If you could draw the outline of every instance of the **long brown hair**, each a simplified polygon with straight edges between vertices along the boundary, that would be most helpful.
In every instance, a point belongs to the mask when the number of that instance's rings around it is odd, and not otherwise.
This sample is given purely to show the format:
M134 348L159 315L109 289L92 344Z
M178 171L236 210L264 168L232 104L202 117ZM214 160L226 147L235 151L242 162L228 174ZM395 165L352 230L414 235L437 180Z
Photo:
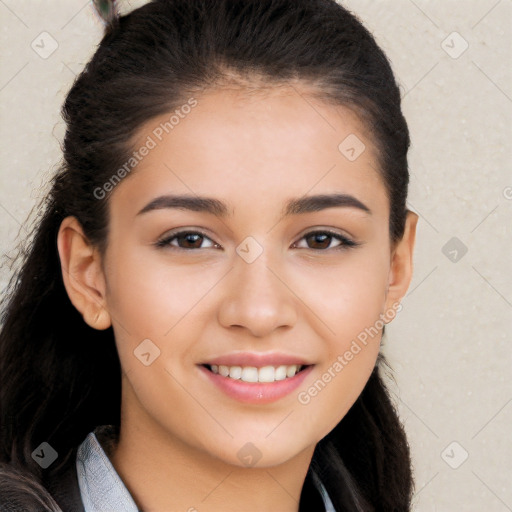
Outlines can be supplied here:
M2 328L0 335L0 410L2 425L0 440L1 485L0 496L25 496L28 503L36 492L41 508L54 511L56 505L44 489L47 476L57 474L75 455L76 446L98 425L120 423L121 371L112 329L97 331L88 326L70 302L63 284L56 242L59 227L65 216L76 216L90 241L103 252L108 242L108 193L99 199L97 193L135 149L129 143L144 122L179 107L192 92L219 87L233 79L241 84L259 80L271 85L298 79L313 84L323 100L352 108L360 115L373 136L390 205L389 235L392 242L400 240L404 233L409 176L406 156L410 142L408 128L401 111L400 95L390 64L370 33L353 14L333 0L155 0L121 17L112 2L95 2L107 25L99 47L69 91L62 112L67 125L63 148L63 164L53 179L50 192L40 207L40 216L18 258L19 265L3 301ZM316 447L301 496L300 510L314 510L312 503L318 502L313 478L322 481L337 511L410 511L413 482L409 449L406 436L381 375L385 361L381 353L373 372L361 394L343 419ZM31 452L44 440L60 454L54 464L44 470L32 459Z

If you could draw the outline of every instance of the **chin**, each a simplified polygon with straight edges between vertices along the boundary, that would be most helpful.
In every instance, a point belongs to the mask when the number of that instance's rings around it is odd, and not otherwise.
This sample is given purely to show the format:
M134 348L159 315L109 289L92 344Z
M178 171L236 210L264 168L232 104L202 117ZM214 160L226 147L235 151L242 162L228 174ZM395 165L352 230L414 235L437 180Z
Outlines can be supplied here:
M290 444L290 439L293 434L279 437L271 441L262 437L255 438L251 441L250 436L244 436L243 441L239 441L235 439L231 440L230 445L220 452L209 452L212 456L226 464L242 468L269 468L279 466L291 460L303 452L314 443L310 444L306 443L299 443L299 439L294 439L292 444Z

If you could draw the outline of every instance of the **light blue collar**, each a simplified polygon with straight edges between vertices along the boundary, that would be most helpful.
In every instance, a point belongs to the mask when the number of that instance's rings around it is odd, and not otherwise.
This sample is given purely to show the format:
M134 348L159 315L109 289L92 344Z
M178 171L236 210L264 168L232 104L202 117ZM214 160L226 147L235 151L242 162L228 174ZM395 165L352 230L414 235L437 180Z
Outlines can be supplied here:
M81 497L86 512L139 512L135 502L113 466L99 439L104 440L105 447L114 434L116 428L108 424L96 428L94 432L90 432L78 448L76 461L76 465ZM320 491L325 505L326 512L335 512L333 505L323 485L318 481Z

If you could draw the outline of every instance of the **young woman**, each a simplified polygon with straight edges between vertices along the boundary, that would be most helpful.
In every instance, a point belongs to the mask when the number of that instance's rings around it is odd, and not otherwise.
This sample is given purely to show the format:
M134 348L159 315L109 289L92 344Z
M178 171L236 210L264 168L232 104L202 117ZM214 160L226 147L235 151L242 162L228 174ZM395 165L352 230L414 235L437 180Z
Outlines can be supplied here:
M410 282L417 215L407 210L409 133L401 111L399 91L386 56L358 20L334 0L155 0L121 17L112 3L100 8L108 27L94 56L72 86L62 110L67 125L63 160L5 300L0 345L1 441L0 510L129 511L409 511L414 481L406 436L381 377L384 361L380 349L384 326L395 317Z

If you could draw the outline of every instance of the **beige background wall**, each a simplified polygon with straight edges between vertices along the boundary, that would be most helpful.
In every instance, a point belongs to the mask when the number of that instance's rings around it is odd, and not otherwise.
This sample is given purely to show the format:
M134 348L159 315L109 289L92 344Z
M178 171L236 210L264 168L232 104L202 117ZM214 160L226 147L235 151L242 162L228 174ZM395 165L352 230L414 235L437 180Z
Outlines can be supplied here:
M401 312L388 329L384 350L393 368L397 383L390 382L411 443L416 479L415 511L505 512L512 509L512 383L512 300L511 243L512 207L512 65L512 0L385 0L343 0L343 4L355 12L376 37L391 60L404 94L403 106L412 134L410 208L420 215L414 279ZM11 251L23 222L60 160L59 141L63 133L59 112L65 94L99 42L103 28L86 0L0 0L0 97L1 107L0 144L2 159L0 178L0 241L2 253ZM122 10L129 10L145 2L121 2ZM10 273L4 266L0 275L2 291Z

